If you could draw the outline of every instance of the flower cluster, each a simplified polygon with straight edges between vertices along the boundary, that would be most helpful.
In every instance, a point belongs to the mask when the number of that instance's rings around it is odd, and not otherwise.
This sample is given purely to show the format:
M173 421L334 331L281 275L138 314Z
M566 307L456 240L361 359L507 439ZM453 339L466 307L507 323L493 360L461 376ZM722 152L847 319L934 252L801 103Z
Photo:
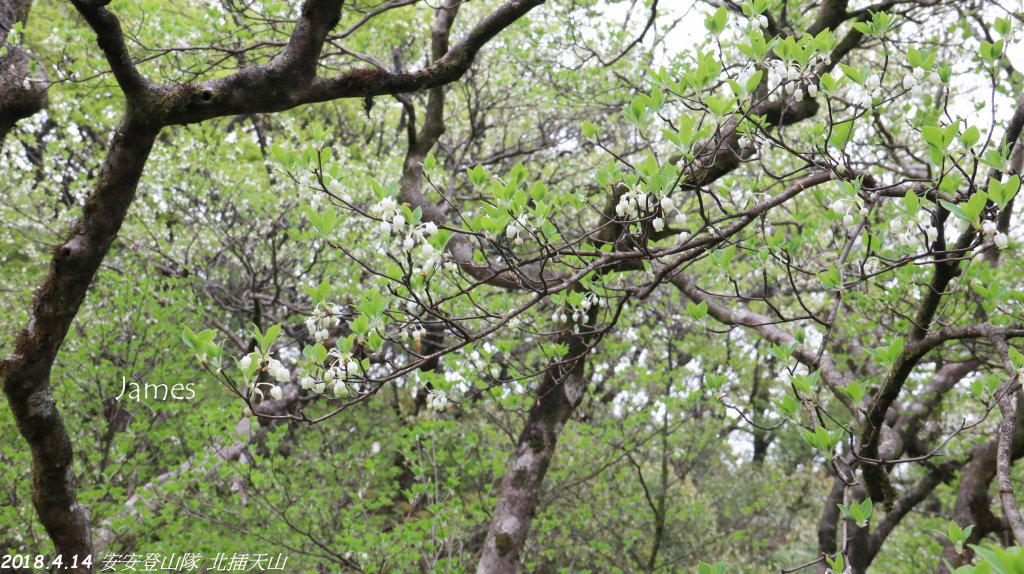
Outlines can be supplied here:
M908 233L915 233L919 228L930 238L926 240L930 242L933 235L930 231L933 224L931 216L926 210L922 210L908 218L893 217L889 222L889 232L896 238Z
M412 249L417 241L422 241L426 238L435 235L438 231L437 225L430 221L417 225L410 224L406 218L397 202L392 197L386 197L371 208L371 212L381 219L379 226L380 231L386 235L394 234L404 238L403 245L406 249Z
M810 84L806 86L806 93L810 95L812 98L816 96L818 91L818 86L814 84ZM793 93L794 100L798 102L803 100L804 94L804 90L796 90L794 94Z
M791 83L806 83L809 95L813 97L817 94L817 88L815 83L814 72L820 64L827 63L831 60L827 55L819 54L810 60L807 65L802 67L793 63L789 63L779 60L768 60L765 64L767 71L767 78L769 90L773 90ZM801 89L795 89L794 97L801 99L803 93Z
M421 273L425 274L441 266L445 261L445 255L444 251L436 249L428 242L424 241L420 248L420 253L422 264L419 270Z
M905 75L902 82L903 88L911 91L912 96L916 98L923 96L924 94L925 83L938 83L940 79L937 73L933 71L927 74L923 68L915 68L912 74Z
M305 390L311 390L317 394L323 394L329 386L335 397L348 396L348 385L354 371L357 367L357 363L350 353L343 352L337 348L333 348L328 356L334 360L331 366L312 374L308 373L300 380L300 387Z
M987 220L983 224L982 229L983 235L991 239L996 247L1001 250L1006 249L1008 245L1008 238L1006 234L998 231L998 227L995 221Z
M278 360L261 354L257 352L246 355L240 359L238 363L241 370L246 373L256 373L265 372L278 383L283 383L291 380L291 372ZM259 376L251 378L248 386L250 393L263 400L264 396L260 386L271 386L270 393L275 400L280 400L283 395L283 390L279 385L266 382L258 382Z
M426 398L426 405L433 410L440 412L444 410L448 404L448 398L446 394L443 390L435 389L431 389Z
M473 372L479 373L497 379L501 377L502 366L497 362L492 362L493 353L497 351L491 344L485 342L483 348L484 354L477 350L473 351L463 358L458 361L459 367L468 373ZM465 381L465 377L454 372L450 380L460 381L462 385L457 385L453 388L461 388L464 392L468 390L469 386Z
M516 245L519 246L524 245L523 232L529 233L531 229L528 219L524 216L520 216L507 225L505 232L506 237Z
M661 232L665 227L667 217L674 212L672 222L679 227L686 224L686 216L681 210L677 209L672 198L667 195L660 199L648 192L631 189L620 197L615 209L618 216L632 220L636 220L651 215L656 216L650 221L655 232Z
M577 323L584 318L586 314L592 307L597 308L601 306L601 301L599 296L592 292L588 292L582 299L577 306L572 307L572 313L571 318L573 323ZM569 318L564 307L557 308L552 316L552 321L556 323L563 323L568 322Z
M853 201L840 198L833 202L830 207L833 212L840 213L844 213L842 221L844 227L849 228L853 226L855 222L855 214L853 211L857 204ZM869 213L868 207L860 207L855 213L861 217L866 217Z
M639 219L641 215L650 212L658 201L649 193L635 189L631 189L620 196L615 209L618 216L632 220Z
M417 345L419 344L427 332L425 327L421 324L417 323L411 323L403 330L404 336L414 339Z
M406 224L405 217L401 214L398 203L392 197L386 197L371 208L371 212L382 220L379 226L381 231L386 235L390 235L393 230L401 230Z
M674 201L671 197L666 196L660 200L660 205L663 217L655 218L652 222L654 229L659 232L664 228L664 216L666 216L674 211L675 213L672 219L673 224L679 227L685 226L686 222L686 214L675 207Z
M739 150L751 150L755 151L759 149L762 143L762 138L755 133L750 133L741 135L738 141L738 146Z
M314 310L312 315L305 320L305 325L310 333L318 343L327 339L329 335L329 329L339 324L340 320L337 316L338 306L330 303L318 304Z

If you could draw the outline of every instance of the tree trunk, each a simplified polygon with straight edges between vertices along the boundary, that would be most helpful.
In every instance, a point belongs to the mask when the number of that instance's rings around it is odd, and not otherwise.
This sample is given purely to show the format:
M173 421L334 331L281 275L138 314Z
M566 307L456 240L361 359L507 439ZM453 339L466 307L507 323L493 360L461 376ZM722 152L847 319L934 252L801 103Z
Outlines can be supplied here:
M118 128L92 194L86 202L82 215L72 226L63 243L55 248L49 271L37 292L28 324L18 335L13 353L0 363L0 380L20 432L30 446L32 458L32 498L41 521L67 566L76 553L80 560L93 553L88 510L76 501L72 445L51 393L50 377L52 364L101 262L120 228L133 199L142 170L158 130L134 122L128 117ZM93 568L80 565L72 571L91 572Z
M478 565L478 574L511 574L517 571L532 519L536 513L543 480L552 460L560 433L585 393L587 381L584 376L585 359L593 333L582 335L567 334L560 338L569 344L569 353L564 360L555 360L546 373L536 393L536 398L502 481L499 498Z

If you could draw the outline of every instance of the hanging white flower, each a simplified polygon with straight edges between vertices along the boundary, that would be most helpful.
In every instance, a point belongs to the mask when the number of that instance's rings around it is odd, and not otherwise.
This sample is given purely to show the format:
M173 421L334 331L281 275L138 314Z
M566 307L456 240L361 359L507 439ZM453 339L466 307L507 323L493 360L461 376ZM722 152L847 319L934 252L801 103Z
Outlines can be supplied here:
M444 391L434 389L431 390L426 399L427 406L436 411L443 411L447 406L448 402L448 398Z
M1008 244L1008 238L1006 234L1002 233L998 233L993 237L993 241L997 248L1001 250L1007 248Z
M277 382L284 382L290 380L291 376L287 368L285 368L281 362L275 359L270 359L268 363L267 371Z

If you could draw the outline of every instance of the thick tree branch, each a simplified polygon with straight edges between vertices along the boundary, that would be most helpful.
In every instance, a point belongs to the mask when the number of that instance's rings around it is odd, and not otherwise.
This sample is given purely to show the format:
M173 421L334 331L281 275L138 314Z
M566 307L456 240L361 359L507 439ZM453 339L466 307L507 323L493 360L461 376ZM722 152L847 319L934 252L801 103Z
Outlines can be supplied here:
M0 47L6 50L6 55L0 56L0 144L18 121L33 115L43 109L47 104L48 79L42 70L33 75L30 69L31 55L17 42L10 42L10 33L19 22L23 26L27 21L31 5L31 0L0 0Z
M279 57L264 65L244 69L227 77L200 83L191 90L193 94L183 104L167 112L166 124L192 123L220 116L284 111L303 104L321 102L342 98L376 96L412 92L450 83L458 79L468 70L476 55L485 44L534 8L543 4L546 0L510 0L474 25L465 37L429 66L413 72L395 72L376 69L358 69L333 78L312 77L305 59L299 64L291 57ZM295 57L300 54L312 55L311 51L296 51Z
M1017 545L1024 545L1024 518L1015 499L1012 476L1012 452L1016 427L1017 413L1013 397L1020 394L1019 374L1009 355L1009 348L1004 336L994 333L989 336L1009 376L1008 380L999 387L996 392L999 410L1002 418L999 427L996 468L1000 499L1005 517L1015 538Z
M410 101L405 103L409 117L411 134L409 148L404 161L400 185L400 200L414 208L422 209L424 221L430 221L440 226L448 223L445 211L439 206L427 200L423 193L423 174L422 163L445 131L444 118L445 88L440 85L430 89L422 128L415 132L415 110ZM489 264L477 262L474 257L474 246L467 236L456 233L448 241L446 249L460 269L475 279L497 287L515 289L526 287L540 289L561 279L544 273L538 266L527 266L516 271L496 269ZM432 28L432 59L439 62L449 51L449 35L462 0L447 0L437 10Z
M104 55L118 84L130 102L153 91L153 85L143 77L136 67L125 42L124 35L116 15L104 7L108 2L84 2L80 0L73 0L73 4L97 35L97 43Z

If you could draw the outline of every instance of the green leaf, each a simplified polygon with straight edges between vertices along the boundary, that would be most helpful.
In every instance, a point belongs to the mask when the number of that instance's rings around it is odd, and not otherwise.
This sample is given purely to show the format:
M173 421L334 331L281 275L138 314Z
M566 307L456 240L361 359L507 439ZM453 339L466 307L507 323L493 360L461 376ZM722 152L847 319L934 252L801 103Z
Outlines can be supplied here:
M367 338L367 343L370 348L374 350L379 350L384 343L384 339L380 336L376 330L372 330Z
M853 119L848 121L836 123L831 126L831 131L828 137L828 145L834 148L843 149L848 144L852 137L853 133Z
M987 195L1000 209L1004 209L1019 191L1021 184L1020 176L1015 174L1009 177L1005 183L999 181L993 178L989 178L989 184L986 190Z
M339 221L337 214L333 209L328 208L321 212L319 212L311 207L307 207L307 216L311 223L324 237L328 237L336 227Z
M964 530L954 521L950 521L947 527L947 538L956 545L962 547L964 540Z
M705 375L705 382L708 388L714 391L718 391L723 387L727 380L726 375L716 374L709 374L711 373Z
M1003 17L999 17L995 19L993 26L996 32L1000 35L1005 37L1009 35L1011 28L1011 24L1009 18Z
M844 75L859 85L863 85L867 75L867 73L863 68L859 69L840 62L840 67L843 71Z
M483 185L487 181L489 174L485 168L482 165L478 164L467 171L469 177L474 186L479 187Z
M963 210L968 217L969 222L976 227L980 224L980 217L987 203L988 199L987 195L983 192L979 191L974 193L965 204L961 204Z
M791 395L787 394L780 399L774 402L780 415L784 418L792 418L796 413L801 405L800 401L795 398Z
M350 327L353 332L361 338L366 334L370 326L370 319L364 314L360 314L351 321L350 322Z
M860 503L854 502L849 506L842 504L837 505L844 516L855 523L862 528L866 526L873 513L873 505L871 499L869 498Z
M848 396L852 400L854 404L860 404L866 393L866 388L864 384L858 381L853 381L845 387L841 387L838 389Z
M922 135L928 145L933 146L940 149L945 150L953 140L953 136L947 130L937 126L926 126L922 128Z
M845 564L845 560L842 554L838 553L833 557L825 557L827 563L832 572L836 574L842 574L846 571Z
M732 260L735 253L736 248L734 245L730 245L722 249L715 250L711 255L714 262L720 267L724 268L728 267Z
M999 40L993 43L983 40L980 44L979 53L983 61L990 64L993 64L1000 59L1003 53L1004 44L1005 44L1004 40Z
M698 321L703 320L707 315L707 301L701 301L697 304L690 302L687 306L687 311L691 318Z
M842 284L842 275L837 266L832 265L825 271L818 273L817 277L825 289L831 290L835 290L840 288Z
M980 140L981 134L979 129L974 126L970 126L959 138L962 145L966 148L971 148Z
M726 571L724 563L707 564L699 561L697 569L697 574L725 574Z
M793 343L788 345L782 344L773 344L769 350L770 354L780 361L785 362L790 358L797 347L799 343Z
M890 360L890 363L894 363L897 358L902 354L905 347L905 342L903 337L897 337L893 342L888 349L888 356Z
M947 210L952 214L959 219L970 222L970 219L966 212L957 205L952 203L945 200L940 199L939 202L941 206Z
M728 18L728 14L726 9L724 6L717 9L713 14L709 14L705 19L705 28L713 35L718 36L725 29Z
M266 333L262 332L256 324L250 324L250 333L256 341L258 347L265 353L269 351L270 347L278 337L281 331L281 325L277 324L273 325L267 329Z
M921 203L920 199L913 190L908 190L904 197L904 210L908 215L912 216L916 215L920 208Z
M182 335L182 339L184 343L188 346L191 351L196 352L197 350L198 340L194 332L186 326L183 326Z
M749 77L745 83L744 87L747 94L753 93L757 87L760 83L763 76L763 71L758 70Z
M1009 346L1009 356L1015 368L1019 371L1024 370L1024 355L1013 346Z
M827 72L822 75L819 81L820 88L827 94L831 95L839 85L839 82L831 73Z

